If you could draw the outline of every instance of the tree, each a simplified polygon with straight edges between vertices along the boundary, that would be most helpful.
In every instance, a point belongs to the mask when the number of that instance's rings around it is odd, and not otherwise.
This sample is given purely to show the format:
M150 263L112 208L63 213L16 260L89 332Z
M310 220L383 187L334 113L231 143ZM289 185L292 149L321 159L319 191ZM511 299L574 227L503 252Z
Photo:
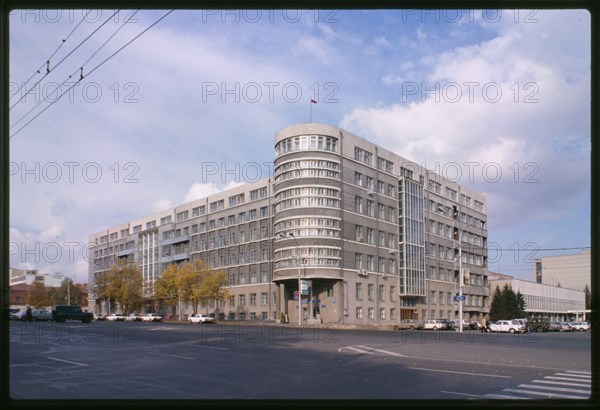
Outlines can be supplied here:
M496 287L494 292L490 310L490 320L497 320L518 318L522 318L526 315L525 308L525 301L523 295L519 292L515 293L509 285L505 284L503 288Z
M177 265L171 264L154 283L154 298L162 304L172 308L174 312L179 299L178 282L179 269Z
M121 308L124 314L129 310L133 310L140 307L143 302L142 289L143 277L135 265L124 261L119 261L111 270L102 274L97 277L94 290L99 300L107 300L114 301L121 305Z
M225 299L229 294L228 290L224 287L228 284L228 278L226 272L222 270L217 271L206 271L203 276L203 280L201 282L200 290L201 298L206 301L211 300L215 300L216 306L216 313L218 317L218 310L219 302Z
M56 288L49 292L49 296L51 300L51 305L58 304L66 304L77 305L79 300L80 293L79 289L70 278L65 278L61 284L60 288Z
M28 305L32 306L36 308L42 308L51 305L49 298L49 294L43 283L39 282L35 282L28 286Z
M587 284L586 284L584 288L585 300L585 309L587 310L591 310L591 293L589 288ZM589 320L591 320L591 314L587 314L586 317Z

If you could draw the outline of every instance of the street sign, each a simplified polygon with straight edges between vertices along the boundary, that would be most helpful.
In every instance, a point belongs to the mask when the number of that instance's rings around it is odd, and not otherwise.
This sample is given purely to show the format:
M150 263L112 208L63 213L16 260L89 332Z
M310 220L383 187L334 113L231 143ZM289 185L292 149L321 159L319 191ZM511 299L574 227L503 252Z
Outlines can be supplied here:
M454 301L464 301L466 300L466 296L464 295L457 295L455 296L454 297Z
M302 281L301 284L301 291L302 295L308 295L309 291L309 283L306 281Z

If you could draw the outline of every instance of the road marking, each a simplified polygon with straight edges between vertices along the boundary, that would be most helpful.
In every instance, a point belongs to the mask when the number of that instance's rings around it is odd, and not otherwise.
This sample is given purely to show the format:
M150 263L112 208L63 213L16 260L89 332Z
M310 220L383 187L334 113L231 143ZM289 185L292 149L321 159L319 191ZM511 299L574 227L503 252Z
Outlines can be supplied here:
M547 392L539 392L526 390L512 389L505 389L502 391L510 392L527 394L545 396L549 398L556 398L579 399L586 399L589 397L560 394L558 394Z
M484 396L464 393L447 391L441 391L441 393L451 394L456 395L467 396L472 397L476 397L481 398L486 396Z
M216 347L212 346L200 345L187 345L190 347L204 348L208 349L223 350L227 350L225 351L231 350L230 348Z
M587 380L585 379L576 379L568 377L561 377L551 376L547 376L546 379L559 380L573 381L584 382Z
M517 387L528 388L539 389L544 390L548 390L564 392L569 393L574 393L591 394L591 390L585 390L568 388L564 388L552 386L530 385L526 384L522 384Z
M358 345L354 346L348 346L337 349L340 352L346 349L359 353L366 354L373 354L371 355L379 354L391 356L396 357L410 357L402 354L389 351L378 349L371 347L363 345Z
M591 379L591 375L587 374L566 373L565 373L556 373L557 376L565 376L577 378L586 379Z
M511 378L511 376L507 376L497 375L487 374L473 373L467 372L451 371L447 370L431 369L424 368L410 367L410 369L428 371L436 372L460 374L478 376L490 377L503 378Z
M531 382L537 383L541 383L559 385L569 386L582 387L590 387L590 383L583 384L577 383L573 383L561 382L545 380L534 380Z
M51 357L46 357L49 359L57 361L63 362L80 366L88 367L90 365L81 363L61 359Z
M182 356L176 355L166 354L154 352L149 352L149 353L157 355L165 356L170 357L183 358L181 359L195 360L195 358Z
M508 399L513 399L518 400L522 399L529 400L532 398L525 397L508 395L498 394L488 394L485 396L483 397L489 398Z
M158 327L154 328L151 328L147 330L154 331L161 331L172 330L175 328L173 327Z

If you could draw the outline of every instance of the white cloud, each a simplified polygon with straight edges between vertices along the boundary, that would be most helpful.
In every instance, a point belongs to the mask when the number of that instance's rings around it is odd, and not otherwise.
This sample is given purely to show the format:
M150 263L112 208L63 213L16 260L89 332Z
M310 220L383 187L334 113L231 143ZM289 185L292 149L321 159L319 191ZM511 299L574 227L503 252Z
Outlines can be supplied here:
M219 192L213 182L203 183L199 183L195 182L189 189L185 195L183 201L185 203L200 199L213 194Z

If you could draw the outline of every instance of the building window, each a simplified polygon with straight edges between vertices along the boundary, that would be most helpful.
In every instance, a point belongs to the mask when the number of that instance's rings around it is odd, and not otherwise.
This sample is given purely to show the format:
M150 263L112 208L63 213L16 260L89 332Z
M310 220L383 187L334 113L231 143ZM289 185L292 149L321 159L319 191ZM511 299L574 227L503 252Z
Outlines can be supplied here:
M390 308L390 319L392 320L396 320L396 309L394 308Z
M372 284L368 284L368 298L369 300L373 300L373 295L374 285Z
M385 316L386 309L384 308L380 308L379 311L379 319L381 320L385 320L386 318L386 314Z
M363 317L363 311L362 307L356 307L356 319L362 319Z
M362 174L358 172L355 172L355 177L354 181L355 185L363 187L362 186Z
M355 297L357 300L361 300L363 295L362 294L362 283L358 282L360 283L356 283Z
M384 299L385 301L385 285L379 285L379 299L383 301Z
M245 306L246 302L246 296L244 294L240 294L242 295L239 295L239 306Z
M362 203L362 198L358 196L355 196L355 212L360 213L362 213L363 206Z
M356 253L355 256L355 269L362 270L363 266L362 259L363 255L358 253Z
M396 293L395 286L390 286L389 297L390 295L390 301L395 302L396 300Z
M370 307L369 309L368 307L368 317L369 319L373 319L375 318L374 315L374 308Z
M268 293L266 292L262 292L260 296L261 300L260 301L261 305L268 305Z
M256 306L256 293L251 293L250 296L250 306Z

